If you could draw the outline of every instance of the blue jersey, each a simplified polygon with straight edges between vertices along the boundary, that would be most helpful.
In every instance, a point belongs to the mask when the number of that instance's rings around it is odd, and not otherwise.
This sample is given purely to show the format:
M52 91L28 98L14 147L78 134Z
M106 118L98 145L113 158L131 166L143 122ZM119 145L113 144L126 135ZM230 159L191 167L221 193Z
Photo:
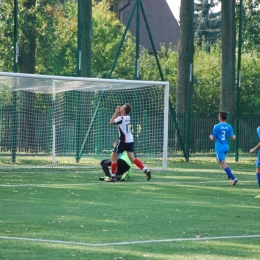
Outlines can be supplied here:
M260 125L257 129L257 135L260 142Z
M259 169L260 167L260 148L258 151L258 158L256 162L256 165ZM257 135L260 142L260 125L257 129Z
M227 153L229 149L229 146L227 140L229 136L234 136L233 129L231 125L222 121L214 126L212 133L212 135L215 139L215 151L221 151L225 153Z

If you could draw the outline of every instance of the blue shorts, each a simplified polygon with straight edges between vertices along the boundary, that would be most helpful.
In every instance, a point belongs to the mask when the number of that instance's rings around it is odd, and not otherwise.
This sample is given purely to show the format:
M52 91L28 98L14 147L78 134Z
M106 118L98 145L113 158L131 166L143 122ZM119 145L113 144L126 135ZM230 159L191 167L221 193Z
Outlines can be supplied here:
M218 163L219 162L224 161L226 158L226 152L222 151L216 151L216 155Z
M255 164L257 168L260 168L260 151L259 149L257 159Z
M115 147L114 146L113 152L117 154L123 153L124 151L133 152L134 152L133 146L133 142L129 143L125 143L121 141L119 141Z

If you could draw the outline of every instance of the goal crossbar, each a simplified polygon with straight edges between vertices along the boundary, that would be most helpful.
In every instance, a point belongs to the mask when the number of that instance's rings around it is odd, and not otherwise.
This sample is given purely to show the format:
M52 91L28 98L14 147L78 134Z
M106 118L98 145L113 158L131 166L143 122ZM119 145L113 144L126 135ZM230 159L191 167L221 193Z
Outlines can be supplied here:
M143 86L158 85L162 85L166 86L169 85L169 82L154 81L132 80L109 79L97 78L76 77L40 75L34 74L18 73L0 72L1 80L4 80L5 82L16 83L14 79L21 78L27 78L27 83L26 81L27 86L22 85L12 84L10 91L14 91L23 90L38 93L53 94L53 81L55 81L55 91L56 93L75 90L82 91L104 91L122 89L130 89L139 88ZM39 79L46 80L45 82L41 81L37 82L33 79Z

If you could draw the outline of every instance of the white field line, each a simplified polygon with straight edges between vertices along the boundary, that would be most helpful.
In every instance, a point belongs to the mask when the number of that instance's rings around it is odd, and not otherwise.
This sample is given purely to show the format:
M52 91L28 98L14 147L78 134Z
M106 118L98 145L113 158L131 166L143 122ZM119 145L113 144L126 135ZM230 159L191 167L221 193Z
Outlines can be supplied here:
M166 182L168 181L162 182L151 182L153 181L146 182L148 181L142 182L136 182L132 181L128 182L129 181L122 182L118 181L118 182L111 184L107 184L110 185L121 185L119 184L126 185L128 184L143 185L147 184L152 185L158 185L158 184L162 185L177 184L175 185L182 184L190 184L194 185L198 184L198 185L202 184L213 183L225 183L230 184L231 182L223 180L214 180L212 181L172 181ZM81 186L89 186L98 185L106 183L105 181L96 181L98 182L88 183L84 183L72 184L74 183L68 184L70 183L64 184L57 183L55 184L28 184L19 184L21 183L13 184L0 184L0 187L60 187ZM256 183L256 181L243 181L245 180L237 182L240 184L241 183Z
M89 246L97 246L95 247L104 246L127 245L153 243L178 242L187 241L198 241L213 240L234 239L239 239L256 238L260 238L260 234L256 235L249 235L229 236L210 237L190 238L176 238L170 239L154 240L134 241L117 242L111 243L99 243L93 244L95 243L74 242L70 241L52 240L42 239L28 238L16 237L0 236L0 239L9 240L32 241L31 242L51 243L62 244L74 245Z
M51 168L51 169L44 167L39 169L42 169L40 170L52 171L52 173L57 174L62 174L63 172L54 173L57 171L60 169L66 169L65 173L66 173L71 170L71 174L76 174L87 173L89 169L90 170L97 169L101 175L103 174L102 169L99 168L101 167L93 166L88 166L87 168L83 168L83 167L78 168L72 167L73 168L68 167L60 168ZM35 174L42 175L48 173L48 172L31 171L31 168L9 168L5 169L0 167L0 173L7 174ZM218 169L196 169L198 168L192 169L174 168L170 168L167 170L165 172L167 173L172 172L186 171L189 172L195 172L202 173L200 172L213 173L220 173L218 172L225 174L225 173L221 167ZM164 170L163 170L159 168L149 168L151 171L163 173L164 171ZM244 169L234 170L235 173L246 172L248 171L248 167ZM140 169L138 168L132 167L132 170L140 173ZM22 171L23 172L19 172L21 169ZM22 170L26 170L26 172L25 172Z

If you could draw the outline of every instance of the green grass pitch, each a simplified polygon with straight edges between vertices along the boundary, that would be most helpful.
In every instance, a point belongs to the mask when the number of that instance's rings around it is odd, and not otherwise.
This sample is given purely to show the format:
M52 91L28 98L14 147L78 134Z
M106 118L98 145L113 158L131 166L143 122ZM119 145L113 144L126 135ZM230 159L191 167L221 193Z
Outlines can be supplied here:
M181 159L172 159L169 163L169 169L165 171L153 169L151 181L147 182L143 173L139 170L132 170L132 180L128 182L107 183L98 180L103 174L101 168L37 168L27 169L14 167L10 168L0 169L0 259L25 260L36 259L82 259L119 260L160 259L164 260L173 259L220 259L260 259L260 198L255 198L260 192L256 181L254 159L246 159L237 163L228 158L229 165L239 181L235 187L231 187L231 182L213 158L191 158L190 163L186 163Z

